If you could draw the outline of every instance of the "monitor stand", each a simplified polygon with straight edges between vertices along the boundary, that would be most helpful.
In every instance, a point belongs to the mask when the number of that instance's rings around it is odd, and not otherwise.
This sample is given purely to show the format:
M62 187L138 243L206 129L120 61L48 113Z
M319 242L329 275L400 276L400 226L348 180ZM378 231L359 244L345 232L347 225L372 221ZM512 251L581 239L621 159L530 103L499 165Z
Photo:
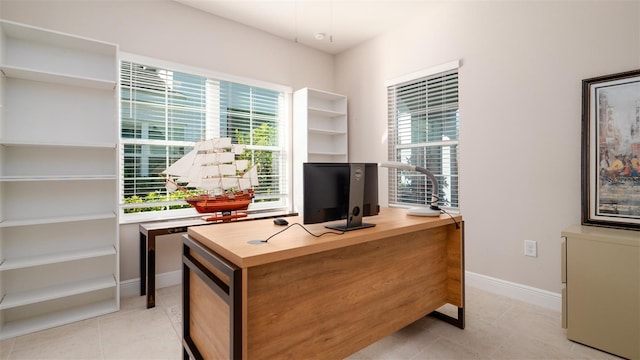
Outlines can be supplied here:
M365 183L365 164L361 163L350 163L349 199L348 212L345 225L328 225L324 227L336 230L343 231L347 231L373 227L376 225L374 224L362 222L362 212L364 199Z
M341 231L349 231L373 227L377 224L369 223L360 223L362 224L356 226L352 224L349 224L348 219L347 220L347 224L343 225L335 224L337 225L327 225L324 227L331 229Z

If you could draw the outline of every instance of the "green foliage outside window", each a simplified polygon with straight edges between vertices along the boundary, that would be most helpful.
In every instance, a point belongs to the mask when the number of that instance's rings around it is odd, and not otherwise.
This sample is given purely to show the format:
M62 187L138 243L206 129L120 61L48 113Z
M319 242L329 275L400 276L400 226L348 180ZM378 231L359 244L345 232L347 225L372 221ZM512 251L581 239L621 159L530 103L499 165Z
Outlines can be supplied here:
M135 195L124 198L125 204L137 204L158 202L171 201L177 201L186 199L188 197L200 195L201 191L197 190L189 190L186 192L182 191L178 191L168 194L157 192L151 192L142 197ZM163 205L146 207L132 208L124 208L124 214L145 212L152 211L158 211L172 209L191 208L189 204L185 203L184 205L173 205L167 206Z
M273 178L275 167L273 161L274 153L270 151L250 150L245 150L245 152L239 156L240 159L249 160L250 166L257 163L260 182L258 186L260 193L266 194L270 194L274 192L272 182L267 180ZM253 145L260 146L268 146L273 145L276 132L275 128L266 123L264 123L253 130ZM239 144L250 144L249 134L245 133L240 133L236 128L235 136ZM256 199L255 202L269 201L265 200Z

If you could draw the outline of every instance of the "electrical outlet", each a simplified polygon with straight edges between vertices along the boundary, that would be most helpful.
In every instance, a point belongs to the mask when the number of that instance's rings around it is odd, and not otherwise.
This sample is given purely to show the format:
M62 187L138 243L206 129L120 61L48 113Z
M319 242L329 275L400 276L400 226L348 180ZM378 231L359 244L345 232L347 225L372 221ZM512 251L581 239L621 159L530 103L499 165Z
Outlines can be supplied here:
M527 256L533 257L537 257L537 242L533 240L525 240L524 243L524 255Z

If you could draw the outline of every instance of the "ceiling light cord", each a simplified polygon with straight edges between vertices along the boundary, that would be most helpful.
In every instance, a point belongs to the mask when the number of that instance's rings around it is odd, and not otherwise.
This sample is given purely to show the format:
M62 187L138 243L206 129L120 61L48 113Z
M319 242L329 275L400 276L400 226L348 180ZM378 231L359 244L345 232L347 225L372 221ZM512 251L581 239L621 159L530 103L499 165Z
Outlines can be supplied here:
M298 5L296 0L294 0L294 42L297 43L298 43Z
M331 0L330 3L330 24L329 39L330 43L333 43L333 1Z

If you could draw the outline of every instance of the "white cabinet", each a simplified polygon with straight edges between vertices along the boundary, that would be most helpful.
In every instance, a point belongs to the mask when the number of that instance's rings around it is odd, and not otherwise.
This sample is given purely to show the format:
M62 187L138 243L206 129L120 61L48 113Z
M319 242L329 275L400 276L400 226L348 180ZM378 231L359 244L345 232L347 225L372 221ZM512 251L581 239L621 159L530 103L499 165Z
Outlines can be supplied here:
M293 142L294 182L294 201L298 212L302 212L303 181L302 166L303 162L348 162L348 137L347 100L346 96L309 88L304 88L294 92L294 111L293 128L294 138Z
M119 309L119 241L117 213L118 185L118 71L118 46L2 20L0 27L0 203L0 338L4 339L112 312Z
M640 359L640 232L637 231L574 225L561 232L564 239L562 250L562 281L565 285L562 292L563 308L563 327L567 329L568 339L630 359Z

